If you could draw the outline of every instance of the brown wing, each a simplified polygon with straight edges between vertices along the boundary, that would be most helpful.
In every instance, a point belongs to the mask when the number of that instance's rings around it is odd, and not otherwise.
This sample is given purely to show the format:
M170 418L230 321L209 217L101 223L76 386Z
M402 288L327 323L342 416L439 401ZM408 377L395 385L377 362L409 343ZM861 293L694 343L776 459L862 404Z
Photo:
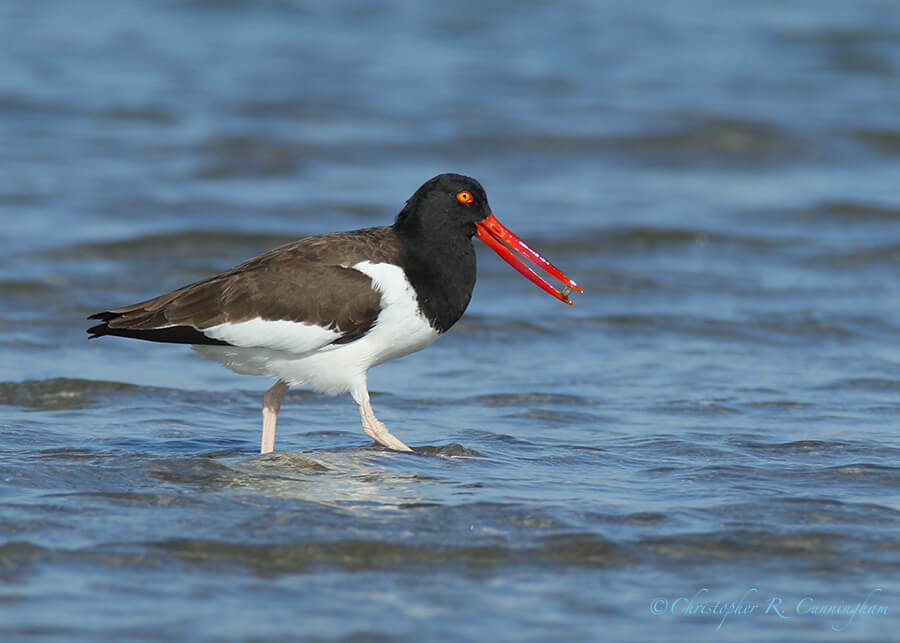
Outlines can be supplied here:
M89 317L103 322L87 330L92 336L113 335L163 342L202 344L225 344L202 333L204 329L226 322L240 322L256 318L304 322L335 330L342 334L335 343L349 342L365 334L373 325L380 311L380 293L372 288L371 278L350 266L365 260L374 262L394 260L401 249L391 228L380 227L349 232L333 233L306 238L260 255L220 274L139 303L98 313Z

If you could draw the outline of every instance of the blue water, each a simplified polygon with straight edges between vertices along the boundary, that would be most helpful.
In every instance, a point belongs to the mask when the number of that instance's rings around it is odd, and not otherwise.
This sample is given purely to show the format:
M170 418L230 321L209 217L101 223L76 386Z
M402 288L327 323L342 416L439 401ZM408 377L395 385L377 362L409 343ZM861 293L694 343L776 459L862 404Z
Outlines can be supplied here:
M105 3L88 1L0 4L0 376L0 637L3 641L518 640L891 640L900 625L900 51L900 13L893 2L474 3L212 2ZM445 170L473 175L484 184L498 218L585 286L572 309L543 294L485 248L479 248L479 281L467 315L431 348L369 372L376 413L417 455L386 452L364 438L352 399L291 391L279 417L278 452L259 457L260 404L269 380L235 375L184 347L110 339L86 341L87 314L154 296L307 234L388 223L421 182Z

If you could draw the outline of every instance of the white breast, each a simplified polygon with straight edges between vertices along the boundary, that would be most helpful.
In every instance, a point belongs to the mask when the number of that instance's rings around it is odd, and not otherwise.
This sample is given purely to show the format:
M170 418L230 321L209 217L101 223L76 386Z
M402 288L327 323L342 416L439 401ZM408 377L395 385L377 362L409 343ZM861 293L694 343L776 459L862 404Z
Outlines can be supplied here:
M382 293L381 302L381 311L372 330L361 341L369 340L368 345L374 352L375 359L370 365L375 365L422 349L434 342L439 335L419 310L415 291L400 267L387 263L373 263L364 260L352 267L369 276L373 281L373 287Z

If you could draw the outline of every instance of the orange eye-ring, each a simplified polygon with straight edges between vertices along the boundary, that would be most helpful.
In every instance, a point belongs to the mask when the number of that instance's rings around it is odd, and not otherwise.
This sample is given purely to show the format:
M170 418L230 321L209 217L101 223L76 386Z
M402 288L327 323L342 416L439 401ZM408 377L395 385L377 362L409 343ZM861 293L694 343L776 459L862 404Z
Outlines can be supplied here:
M458 201L464 204L468 204L473 202L474 198L471 192L466 190L464 190L457 193L456 197Z

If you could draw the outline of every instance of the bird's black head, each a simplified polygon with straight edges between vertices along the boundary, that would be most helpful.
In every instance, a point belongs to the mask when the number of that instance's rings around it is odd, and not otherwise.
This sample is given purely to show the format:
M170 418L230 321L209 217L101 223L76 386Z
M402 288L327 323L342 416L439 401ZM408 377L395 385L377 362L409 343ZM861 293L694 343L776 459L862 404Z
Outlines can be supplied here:
M475 222L484 220L492 214L484 189L477 180L460 174L446 173L434 177L426 182L412 195L396 218L395 226L397 230L414 237L436 233L442 235L455 235L463 234L469 239L477 233Z
M583 292L577 284L498 221L491 211L486 194L479 182L463 175L447 173L431 178L416 191L396 218L394 228L406 251L406 271L420 295L425 288L435 292L458 290L454 302L451 324L461 315L470 297L475 278L475 255L471 240L475 235L524 276L553 296L571 305L568 295L572 290ZM565 284L563 292L553 286L517 257L516 253ZM450 325L438 325L445 330Z

